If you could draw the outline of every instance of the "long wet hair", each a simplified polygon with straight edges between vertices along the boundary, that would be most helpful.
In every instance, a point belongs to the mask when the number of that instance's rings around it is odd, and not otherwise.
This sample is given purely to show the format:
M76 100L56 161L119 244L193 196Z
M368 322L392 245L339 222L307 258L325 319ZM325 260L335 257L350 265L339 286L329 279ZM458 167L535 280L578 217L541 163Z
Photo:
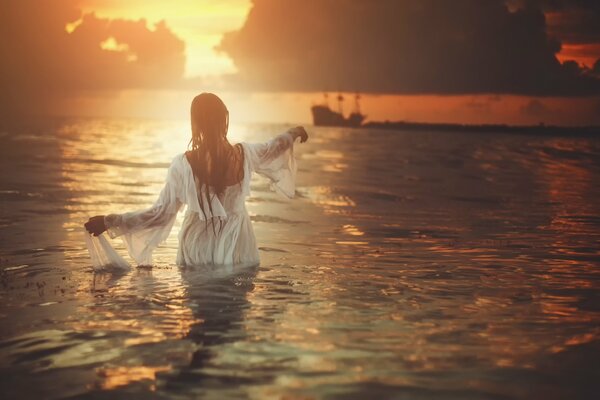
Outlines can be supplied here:
M208 198L222 195L227 187L226 182L228 169L232 167L235 155L234 149L229 143L227 139L229 120L229 112L222 100L213 93L202 93L194 98L191 105L191 125L192 135L189 145L191 149L188 153L188 159L192 168L199 190L205 189ZM204 196L199 196L200 207L206 219L207 211L206 206L212 213L211 202L204 204ZM213 230L215 222L213 218Z

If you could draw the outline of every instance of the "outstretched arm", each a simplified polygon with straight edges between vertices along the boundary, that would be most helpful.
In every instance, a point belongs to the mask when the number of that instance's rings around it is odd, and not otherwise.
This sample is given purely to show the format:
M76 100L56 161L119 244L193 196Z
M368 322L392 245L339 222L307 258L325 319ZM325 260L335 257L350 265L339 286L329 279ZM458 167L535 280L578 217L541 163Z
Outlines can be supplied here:
M251 144L252 151L250 155L251 164L256 172L260 173L273 167L271 163L281 157L283 153L291 149L296 138L300 138L302 144L308 140L308 135L305 129L301 126L296 126L298 127L288 129L287 131L265 142L261 143Z
M163 226L169 223L181 208L182 204L172 187L175 183L168 179L156 202L150 207L146 209L119 214L99 215L90 218L84 225L87 231L95 236L97 236L108 230L111 237L115 237L126 233L130 233L145 229Z
M266 142L260 143L246 143L245 146L247 160L251 170L266 177L271 181L273 189L279 193L289 198L293 198L295 194L296 161L293 152L293 146L295 139L299 137L303 143L308 139L308 135L306 131L303 127L300 126L290 129Z
M119 214L100 215L90 218L85 227L90 233L97 236L107 230L110 237L122 236L130 255L140 264L150 264L152 250L166 239L171 229L177 214L183 205L181 190L182 182L178 163L174 160L169 169L166 182L156 202L147 209Z

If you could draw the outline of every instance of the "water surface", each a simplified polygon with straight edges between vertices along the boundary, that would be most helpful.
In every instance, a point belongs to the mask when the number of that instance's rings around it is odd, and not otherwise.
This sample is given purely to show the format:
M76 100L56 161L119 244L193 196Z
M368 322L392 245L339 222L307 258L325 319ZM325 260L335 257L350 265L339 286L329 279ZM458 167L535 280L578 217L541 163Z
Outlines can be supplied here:
M294 149L299 161L297 198L290 202L272 193L266 180L255 178L248 204L261 250L261 266L246 269L180 268L174 264L180 218L166 243L155 252L155 267L135 269L124 275L96 274L91 269L80 226L92 215L149 207L159 194L170 159L187 148L188 130L186 121L94 120L50 120L0 131L0 390L4 398L131 398L306 399L533 399L591 398L600 390L600 269L600 138L435 132L406 132L310 127L311 141ZM232 126L231 141L260 141L284 130L285 125ZM120 240L113 240L120 252L126 254Z

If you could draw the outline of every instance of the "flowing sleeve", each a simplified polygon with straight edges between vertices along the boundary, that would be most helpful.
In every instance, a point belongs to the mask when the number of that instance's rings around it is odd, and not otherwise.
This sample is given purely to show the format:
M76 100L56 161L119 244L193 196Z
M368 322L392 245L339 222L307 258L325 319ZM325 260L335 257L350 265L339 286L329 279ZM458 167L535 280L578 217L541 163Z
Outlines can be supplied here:
M250 170L268 178L271 182L271 187L277 192L289 198L293 198L295 194L295 185L297 166L293 151L294 138L289 132L285 132L266 142L260 143L245 143L244 147L246 151L245 155Z
M139 265L152 265L152 252L158 245L166 240L171 230L177 215L184 203L185 194L184 194L180 155L173 160L169 168L165 184L157 200L150 208L121 214L110 214L104 217L108 235L112 238L121 236L130 255Z

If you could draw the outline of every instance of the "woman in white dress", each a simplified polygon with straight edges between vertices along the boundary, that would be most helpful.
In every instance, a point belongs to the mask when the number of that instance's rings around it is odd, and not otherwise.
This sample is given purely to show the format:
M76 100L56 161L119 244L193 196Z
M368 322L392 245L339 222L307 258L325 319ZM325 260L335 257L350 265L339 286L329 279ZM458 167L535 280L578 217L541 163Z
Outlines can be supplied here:
M152 252L169 234L178 212L187 206L179 237L179 245L176 263L180 265L229 264L258 264L259 257L256 241L250 219L245 206L245 199L249 194L250 177L254 171L270 179L274 190L290 198L294 196L295 188L296 163L293 153L293 143L299 136L302 143L309 139L304 127L293 128L264 143L240 143L232 146L227 139L229 112L220 98L210 93L202 93L194 98L191 107L191 125L192 129L191 150L176 156L172 161L167 173L166 183L154 205L147 209L119 214L92 217L85 225L87 231L97 237L106 230L111 238L122 237L131 256L140 265L152 265Z

